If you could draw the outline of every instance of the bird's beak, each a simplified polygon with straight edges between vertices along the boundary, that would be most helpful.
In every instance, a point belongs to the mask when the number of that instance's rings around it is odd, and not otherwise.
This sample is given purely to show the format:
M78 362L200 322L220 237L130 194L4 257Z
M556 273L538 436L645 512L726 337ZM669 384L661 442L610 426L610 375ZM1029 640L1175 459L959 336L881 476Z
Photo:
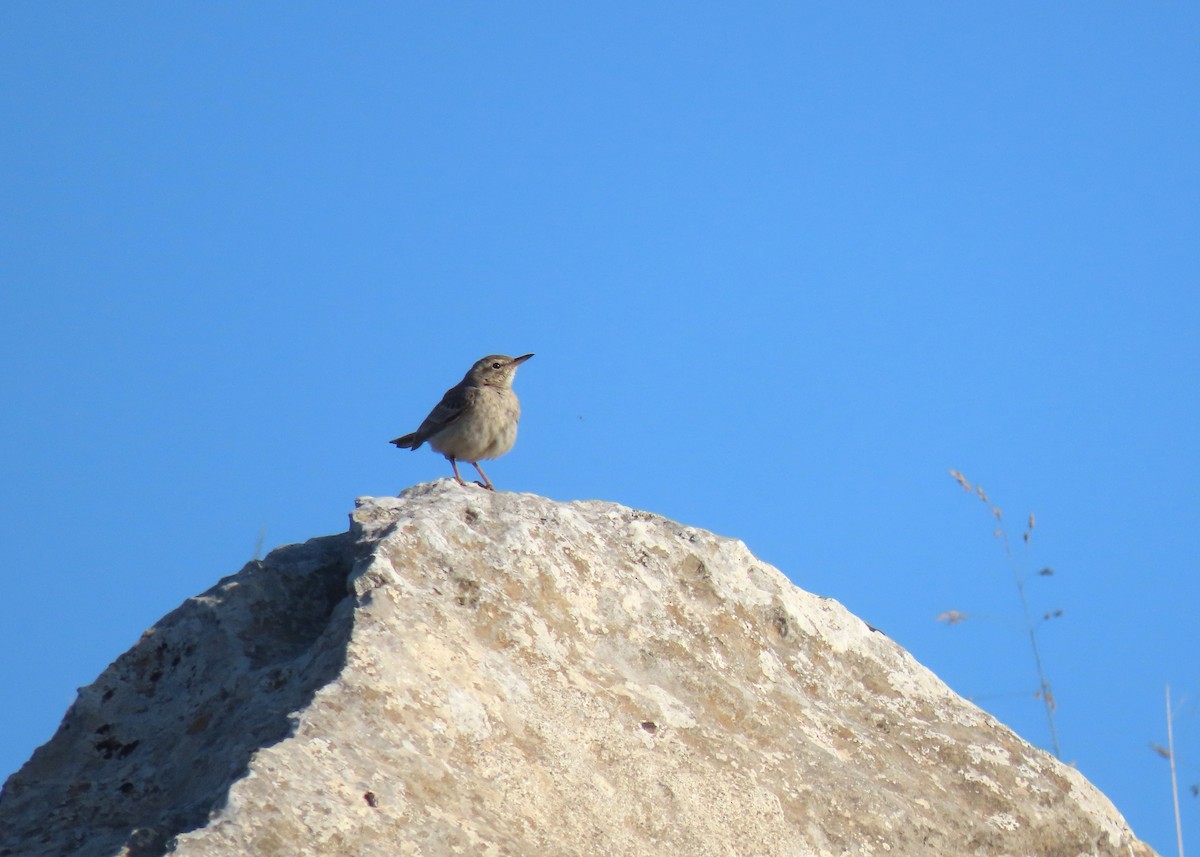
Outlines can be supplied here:
M513 359L509 365L514 367L519 365L526 361L535 355L531 353Z

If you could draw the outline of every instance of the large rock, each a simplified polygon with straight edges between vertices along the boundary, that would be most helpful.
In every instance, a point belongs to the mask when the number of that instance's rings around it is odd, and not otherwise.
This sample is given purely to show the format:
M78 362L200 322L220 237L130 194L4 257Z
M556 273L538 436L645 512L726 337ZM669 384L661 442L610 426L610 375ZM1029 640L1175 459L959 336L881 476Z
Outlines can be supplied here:
M0 855L204 855L762 855L1151 855L1108 801L1077 772L1028 744L948 688L897 645L830 600L804 593L737 542L606 502L558 503L534 496L465 488L446 481L359 503L350 533L277 550L169 614L79 696L54 738L7 782L0 797Z

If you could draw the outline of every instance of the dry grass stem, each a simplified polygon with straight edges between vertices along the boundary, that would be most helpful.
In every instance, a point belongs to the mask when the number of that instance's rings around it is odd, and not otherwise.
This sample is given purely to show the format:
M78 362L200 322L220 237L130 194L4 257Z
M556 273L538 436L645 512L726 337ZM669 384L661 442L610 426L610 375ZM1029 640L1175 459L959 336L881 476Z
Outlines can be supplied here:
M1046 677L1037 637L1037 624L1033 619L1025 589L1025 576L1022 572L1021 563L1013 556L1001 509L998 505L993 505L987 493L981 485L973 485L961 472L951 469L950 474L963 489L976 495L989 509L992 517L997 525L992 534L1002 541L1010 566L1020 602L1026 631L1029 639L1038 681L1038 689L1034 696L1043 702L1053 752L1056 757L1061 758L1054 715L1057 706L1051 687ZM1034 514L1030 513L1022 537L1026 555L1021 559L1027 568L1028 559L1027 555L1036 521ZM940 615L937 620L952 625L965 620L966 615L952 610ZM1041 622L1062 617L1062 609L1041 613ZM1054 574L1050 568L1044 568L1037 574L1044 577Z

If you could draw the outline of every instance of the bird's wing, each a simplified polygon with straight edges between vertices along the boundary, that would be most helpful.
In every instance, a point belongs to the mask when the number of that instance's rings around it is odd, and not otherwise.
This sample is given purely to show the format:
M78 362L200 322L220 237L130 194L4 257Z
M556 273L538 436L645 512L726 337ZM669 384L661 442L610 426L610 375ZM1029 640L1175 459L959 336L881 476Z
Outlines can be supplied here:
M457 386L447 391L443 398L425 419L415 434L411 445L415 448L456 421L474 400L478 392L478 388Z

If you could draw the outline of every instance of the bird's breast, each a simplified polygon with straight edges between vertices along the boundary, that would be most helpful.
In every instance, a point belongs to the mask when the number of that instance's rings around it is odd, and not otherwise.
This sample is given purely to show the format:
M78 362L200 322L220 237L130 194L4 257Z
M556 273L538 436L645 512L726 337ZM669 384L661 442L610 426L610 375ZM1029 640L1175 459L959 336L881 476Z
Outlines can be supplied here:
M511 450L516 440L520 409L519 403L513 391L483 387L476 396L471 407L444 429L429 439L431 446L445 455L466 461L477 461L497 458Z

